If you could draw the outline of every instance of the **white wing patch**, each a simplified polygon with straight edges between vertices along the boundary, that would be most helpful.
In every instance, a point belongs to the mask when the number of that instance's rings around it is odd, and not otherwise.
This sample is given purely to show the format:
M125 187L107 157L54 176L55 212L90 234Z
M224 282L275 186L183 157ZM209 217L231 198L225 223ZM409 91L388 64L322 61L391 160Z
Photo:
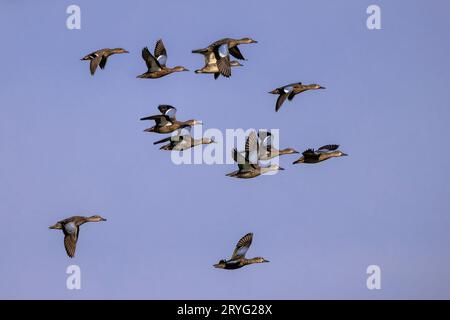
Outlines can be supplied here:
M218 49L219 55L219 56L223 58L224 57L228 56L229 52L228 51L228 45L226 44L221 45Z
M288 87L284 87L283 90L285 93L289 93L292 92L293 88L293 86L286 86Z

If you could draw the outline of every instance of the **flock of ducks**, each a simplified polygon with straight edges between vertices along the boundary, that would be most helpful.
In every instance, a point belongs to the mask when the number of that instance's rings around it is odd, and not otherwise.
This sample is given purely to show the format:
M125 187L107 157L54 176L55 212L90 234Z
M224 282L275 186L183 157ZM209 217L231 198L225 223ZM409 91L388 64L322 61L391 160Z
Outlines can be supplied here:
M266 166L260 165L260 161L265 161L284 155L300 153L293 148L277 149L272 145L272 136L270 132L262 131L256 132L252 130L246 138L244 150L238 151L236 147L232 151L232 157L239 167L236 171L226 174L226 176L245 179L253 178L272 171L285 170L277 164ZM146 132L162 134L175 134L154 142L155 145L165 143L160 150L183 151L202 144L210 144L215 142L213 138L205 138L195 139L183 130L203 123L194 119L183 121L177 120L176 115L177 109L169 105L158 105L159 114L143 117L139 120L146 121L154 121L154 126L143 130ZM229 78L233 67L243 66L237 61L231 59L246 60L239 49L239 45L256 43L258 42L250 38L233 39L228 37L211 43L207 48L193 50L192 53L204 55L204 67L194 71L198 74L213 74L215 80L222 76ZM146 79L157 79L176 72L190 71L183 66L168 67L166 64L168 56L164 43L161 39L156 42L153 55L146 46L142 51L142 56L148 71L136 77ZM48 228L62 230L64 237L64 245L68 256L74 258L80 226L87 222L94 222L107 221L98 214L90 217L74 216L60 221ZM248 233L239 240L230 259L222 259L213 267L224 269L237 269L252 264L270 262L262 257L246 258L245 256L253 240L253 233ZM316 150L308 149L302 152L302 156L292 163L315 164L336 157L348 156L347 154L339 150L339 145L331 144L320 147ZM291 102L296 95L309 90L317 90L326 88L318 84L310 84L306 85L299 82L282 86L271 91L268 93L278 95L274 111L278 112L287 98ZM90 61L90 74L94 75L98 66L103 70L109 57L115 54L130 53L122 48L105 48L93 52L85 56L81 60Z

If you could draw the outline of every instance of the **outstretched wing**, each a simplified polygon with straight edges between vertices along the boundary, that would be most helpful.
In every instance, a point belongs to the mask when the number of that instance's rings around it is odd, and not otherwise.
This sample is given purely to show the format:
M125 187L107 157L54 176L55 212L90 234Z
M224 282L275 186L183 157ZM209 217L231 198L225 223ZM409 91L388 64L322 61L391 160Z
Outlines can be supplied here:
M325 145L319 148L318 151L333 151L338 149L339 147L339 145L335 144L331 144L329 145Z
M94 75L95 72L102 59L102 55L97 53L94 53L93 56L95 56L90 62L90 71L91 75Z
M142 57L146 63L147 67L149 72L153 72L161 70L161 66L159 63L155 58L150 52L147 46L142 49Z
M254 164L258 162L258 139L256 134L253 130L248 136L246 140L245 149L245 156L246 158L249 162Z
M233 261L233 259L237 259L244 258L246 253L248 250L252 242L253 234L254 233L248 233L238 241L238 242L231 258Z
M280 109L282 105L285 101L288 96L289 95L285 93L281 93L283 94L280 94L276 102L276 113Z
M241 60L245 60L245 59L240 51L241 50L237 47L239 46L235 46L231 48L229 48L229 53L234 57Z
M162 127L167 125L171 125L172 123L169 117L165 115L154 115L152 116L144 117L139 120L153 120L155 121L157 126Z
M154 55L161 66L165 66L166 65L167 57L167 53L164 45L162 39L159 39L156 44L155 47L154 51Z
M221 74L226 77L230 77L231 75L231 70L229 54L228 48L228 44L225 43L214 47L214 53L217 60L217 66Z
M315 149L309 149L305 150L302 154L305 158L306 157L316 156L316 154L314 150Z
M73 258L75 254L76 246L77 241L79 233L79 228L78 226L76 232L72 233L65 233L64 242L65 249L67 254L70 258Z
M247 171L251 170L252 166L249 162L247 158L245 156L238 152L236 148L235 147L232 151L232 155L233 159L238 165L240 171Z

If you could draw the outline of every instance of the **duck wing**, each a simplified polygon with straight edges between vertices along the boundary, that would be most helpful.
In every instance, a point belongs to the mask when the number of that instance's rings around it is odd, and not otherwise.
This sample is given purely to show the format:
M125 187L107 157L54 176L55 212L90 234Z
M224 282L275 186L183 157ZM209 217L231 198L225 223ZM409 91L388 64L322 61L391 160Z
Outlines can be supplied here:
M101 58L99 65L101 69L104 69L107 61L107 57L106 56L102 56L102 60Z
M171 125L172 123L171 119L168 116L164 115L154 115L152 116L144 117L139 120L153 120L155 121L157 126L162 127L162 126Z
M333 151L337 150L339 147L339 145L335 144L328 144L330 145L325 145L319 148L318 151L325 151L323 152Z
M154 72L159 71L161 70L161 66L154 56L151 54L147 46L142 49L142 57L144 60L147 66L149 72Z
M229 54L228 47L228 43L223 43L225 44L221 44L214 47L214 53L217 60L217 66L221 74L226 77L230 77L231 75L231 68Z
M240 171L249 171L253 169L254 167L255 166L251 164L245 156L238 152L236 148L235 147L232 151L232 156L234 161L238 164L239 170Z
M162 39L159 39L156 44L155 47L154 51L154 55L161 66L165 67L166 65L167 57L167 53L164 45Z
M229 48L229 53L234 57L240 60L245 60L245 59L240 51L241 50L237 47L239 46L235 46L231 48Z
M165 115L174 120L176 119L176 115L177 109L174 107L170 105L159 105L158 108L160 112L164 115Z
M98 53L95 53L91 56L93 56L93 59L90 60L90 71L91 75L94 75L96 70L102 59L102 55Z
M67 255L71 258L73 258L75 254L76 246L77 241L79 233L79 227L77 227L75 232L71 233L69 233L65 232L64 243L65 248Z
M258 146L259 148L258 139L256 134L253 130L248 136L246 140L245 147L245 157L250 163L255 164L258 162Z
M245 256L248 250L251 245L253 236L253 233L248 233L243 237L239 240L232 255L231 260L245 258Z
M288 96L289 95L285 93L281 93L278 98L276 102L276 112L278 112L282 105L285 101Z

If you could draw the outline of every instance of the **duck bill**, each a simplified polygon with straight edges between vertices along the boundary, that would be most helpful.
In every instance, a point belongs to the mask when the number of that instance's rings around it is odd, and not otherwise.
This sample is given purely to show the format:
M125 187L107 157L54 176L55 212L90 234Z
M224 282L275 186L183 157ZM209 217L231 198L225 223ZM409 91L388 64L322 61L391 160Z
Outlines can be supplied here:
M286 170L282 167L279 167L278 170Z
M320 86L319 89L326 89L326 87Z
M275 89L269 92L267 93L274 94L278 94L278 89Z
M267 263L271 261L268 260L264 260L263 263Z
M107 219L103 218L102 217L100 221L107 221Z
M348 154L344 153L343 152L341 156L348 156Z

